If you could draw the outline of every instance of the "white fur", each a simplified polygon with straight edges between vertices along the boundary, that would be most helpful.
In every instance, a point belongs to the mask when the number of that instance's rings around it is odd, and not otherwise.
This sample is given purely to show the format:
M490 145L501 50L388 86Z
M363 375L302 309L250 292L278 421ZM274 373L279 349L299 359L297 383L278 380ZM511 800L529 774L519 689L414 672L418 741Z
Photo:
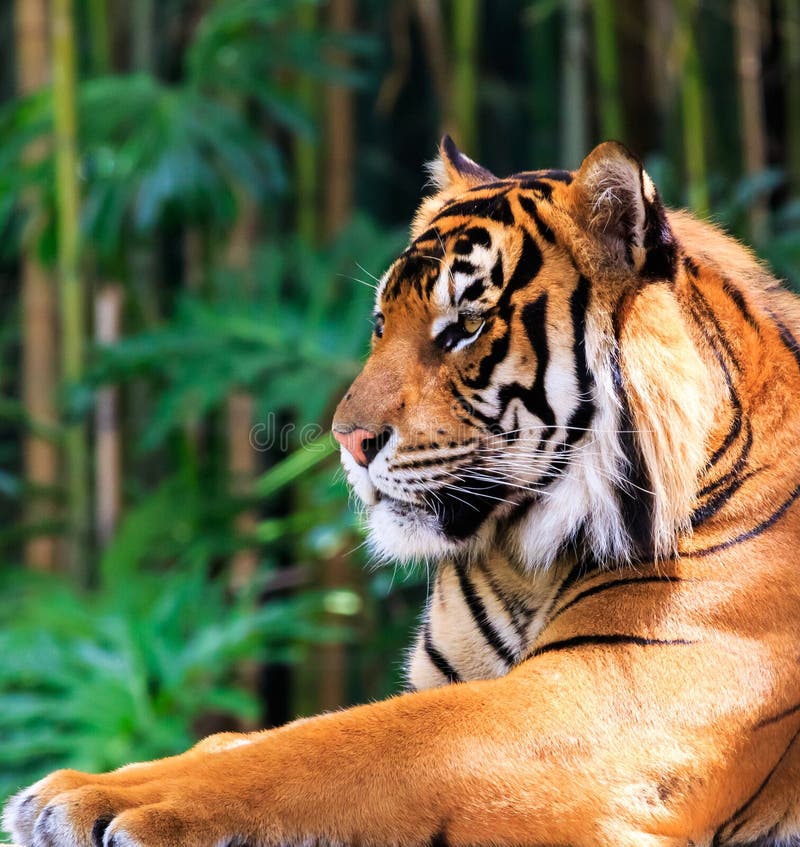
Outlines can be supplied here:
M434 664L425 649L424 634L427 625L433 645L464 681L497 678L507 673L509 668L488 645L464 599L452 561L439 564L417 639L407 658L406 671L408 682L418 690L446 685L448 680ZM505 555L494 549L487 556L485 567L468 567L468 576L492 626L508 649L515 663L523 660L544 626L565 572L565 566L556 566L545 571L526 573L519 571ZM506 598L528 612L524 618L518 613L516 627L488 579L487 572Z

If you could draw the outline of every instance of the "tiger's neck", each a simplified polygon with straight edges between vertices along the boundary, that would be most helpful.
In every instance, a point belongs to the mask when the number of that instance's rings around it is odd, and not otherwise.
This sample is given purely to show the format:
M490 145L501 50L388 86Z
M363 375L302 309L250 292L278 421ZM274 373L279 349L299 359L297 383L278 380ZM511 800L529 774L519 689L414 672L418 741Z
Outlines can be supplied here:
M714 426L708 437L707 460L700 474L691 516L692 533L681 541L680 551L697 555L721 554L763 533L784 515L800 493L800 462L796 447L800 426L795 399L800 391L800 349L788 324L796 322L791 313L793 305L784 292L748 290L719 271L687 257L684 262L683 306L696 329L699 344L704 348L709 368L717 374L720 395Z
M416 640L408 658L406 673L410 687L419 690L454 682L496 678L502 676L526 657L547 622L570 573L576 578L580 574L573 561L560 560L546 569L528 572L519 567L508 554L498 548L484 559L469 563L449 560L439 564Z

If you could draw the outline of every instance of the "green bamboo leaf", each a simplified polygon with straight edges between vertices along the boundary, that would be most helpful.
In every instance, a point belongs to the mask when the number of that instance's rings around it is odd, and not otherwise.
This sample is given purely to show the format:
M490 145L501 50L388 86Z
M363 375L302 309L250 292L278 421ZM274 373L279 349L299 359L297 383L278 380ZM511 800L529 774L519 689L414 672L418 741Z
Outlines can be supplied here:
M272 495L304 474L315 467L337 451L338 447L330 434L325 433L295 451L261 476L254 485L254 491L263 498Z

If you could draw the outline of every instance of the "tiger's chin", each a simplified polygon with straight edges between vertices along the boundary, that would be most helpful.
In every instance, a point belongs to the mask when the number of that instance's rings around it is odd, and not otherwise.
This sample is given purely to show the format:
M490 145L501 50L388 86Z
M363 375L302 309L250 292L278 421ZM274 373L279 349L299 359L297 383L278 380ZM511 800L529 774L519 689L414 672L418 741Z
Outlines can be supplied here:
M467 521L462 520L458 536L448 532L443 525L442 517L425 504L395 498L375 486L366 470L355 463L347 453L342 451L342 463L349 483L354 493L365 507L369 550L379 563L390 562L412 563L425 561L430 562L454 556L471 556L480 553L489 546L495 530L495 521L486 514L479 514L467 506ZM472 524L468 533L464 532L464 522Z
M436 560L470 551L479 545L478 537L454 540L448 537L443 531L437 516L422 506L398 500L379 494L377 501L367 509L368 542L371 551L376 558L382 561L418 562Z

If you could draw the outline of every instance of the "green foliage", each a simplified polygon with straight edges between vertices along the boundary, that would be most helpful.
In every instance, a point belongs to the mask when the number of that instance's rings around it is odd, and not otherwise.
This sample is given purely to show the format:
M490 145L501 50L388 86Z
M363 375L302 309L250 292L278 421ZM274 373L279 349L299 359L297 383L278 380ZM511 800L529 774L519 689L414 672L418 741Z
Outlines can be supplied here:
M225 104L213 100L191 87L171 88L144 74L126 77L107 77L84 81L79 90L78 110L83 139L81 164L84 180L83 229L85 239L105 262L117 260L131 238L152 233L157 226L174 220L222 229L233 221L236 212L235 191L244 190L260 200L285 186L285 176L277 149L254 132L240 113ZM54 164L49 134L52 109L51 90L45 90L11 105L0 118L0 133L10 141L0 149L0 229L7 229L24 195L36 197L38 202L24 204L31 218L22 230L37 235L44 259L52 259L54 239ZM36 156L28 154L31 142L38 142Z
M158 390L158 400L149 418L141 446L146 450L161 444L166 436L183 426L197 424L210 412L217 410L233 389L246 389L256 397L256 420L268 423L288 411L299 427L319 420L330 407L333 396L357 374L368 331L373 283L354 262L356 255L366 268L383 269L400 246L402 234L380 231L364 219L356 219L330 247L311 250L297 238L265 243L256 249L252 266L245 274L217 269L208 294L182 296L170 322L98 350L90 378L93 385L149 379ZM79 392L75 402L87 402L91 396ZM360 274L361 281L349 278Z
M134 578L114 581L103 589L82 593L59 579L9 571L0 580L0 734L0 798L53 768L67 766L91 771L106 770L128 762L179 753L197 739L200 720L213 714L226 721L255 721L259 712L258 702L236 675L236 664L243 660L297 661L310 645L342 636L342 632L318 623L324 596L307 593L291 599L272 600L256 608L251 595L230 599L219 582L209 582L205 573L196 568L185 571L140 571Z
M214 231L226 230L236 218L238 196L247 195L260 204L285 191L288 185L282 152L273 135L263 131L264 122L309 136L314 126L292 96L291 81L297 74L352 85L365 82L364 71L344 69L324 58L331 47L359 59L375 54L375 42L371 38L301 31L296 25L296 12L304 0L236 0L215 5L204 18L186 55L186 74L179 85L169 85L148 74L98 77L81 82L78 89L77 118L81 136L82 224L85 242L104 266L117 273L123 257L135 241L152 236L163 224L203 226ZM52 130L53 92L49 88L10 103L0 114L0 234L5 232L3 251L17 249L13 234L35 238L44 259L53 259L56 234L54 228L55 186Z
M318 0L229 0L213 6L204 17L185 56L186 77L192 85L225 98L238 97L252 98L277 122L291 130L313 135L315 130L312 119L299 105L287 71L301 76L308 75L318 80L354 86L364 85L370 77L358 67L346 67L328 60L332 50L359 59L374 59L378 53L378 44L373 37L349 33L333 33L299 28L297 24L303 7L324 5Z

